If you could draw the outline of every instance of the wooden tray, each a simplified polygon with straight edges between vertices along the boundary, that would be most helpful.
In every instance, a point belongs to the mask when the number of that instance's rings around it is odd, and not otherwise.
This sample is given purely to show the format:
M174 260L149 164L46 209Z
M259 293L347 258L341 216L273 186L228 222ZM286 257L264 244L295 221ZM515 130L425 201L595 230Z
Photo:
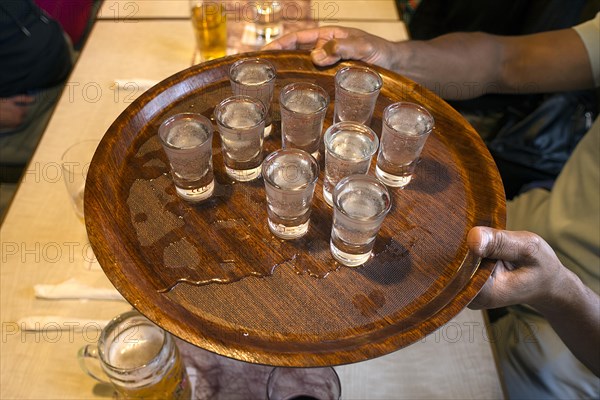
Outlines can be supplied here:
M393 206L376 241L373 258L361 268L347 268L335 262L329 251L332 211L322 199L322 172L316 189L309 233L299 240L285 241L275 238L268 230L263 182L235 183L225 176L218 133L213 141L215 175L218 185L216 198L196 206L178 199L169 175L166 157L157 138L157 128L164 119L178 112L198 112L212 118L213 106L231 94L227 73L229 66L247 53L198 65L170 77L143 94L122 113L106 133L91 163L85 194L85 219L91 245L108 278L130 303L157 324L186 341L222 355L254 363L291 366L319 366L358 362L394 351L419 340L451 319L471 301L490 275L493 264L473 257L467 250L466 237L471 226L505 227L505 200L500 178L494 163L478 134L456 111L432 93L397 74L375 67L385 81L373 117L372 129L380 133L383 108L399 100L421 103L431 111L437 125L429 138L411 184L404 190L392 189ZM267 52L249 54L266 58L276 66L278 75L273 105L273 131L265 143L265 154L280 147L278 92L287 83L307 80L321 85L332 96L324 127L331 125L334 96L333 75L344 63L325 69L315 68L306 52Z

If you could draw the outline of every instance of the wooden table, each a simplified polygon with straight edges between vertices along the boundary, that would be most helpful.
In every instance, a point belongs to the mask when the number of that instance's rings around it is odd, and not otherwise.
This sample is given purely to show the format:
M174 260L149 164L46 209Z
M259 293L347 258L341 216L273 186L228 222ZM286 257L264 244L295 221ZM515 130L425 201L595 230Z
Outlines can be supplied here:
M329 23L336 23L341 20L398 21L399 17L394 0L313 0L310 9L310 18ZM173 19L189 19L189 0L105 0L99 11L98 18L109 20L124 20L166 18Z
M84 139L99 139L118 115L142 90L116 90L114 79L124 79L133 82L140 78L157 81L189 66L193 45L191 24L186 20L147 20L128 23L107 20L98 22L70 78L47 130L29 166L1 228L0 306L2 325L2 340L0 344L0 398L41 399L66 399L101 398L110 395L79 369L76 355L79 347L97 340L98 332L93 329L76 331L78 319L106 320L132 307L123 301L40 300L34 297L33 286L37 284L56 284L71 278L97 288L110 288L111 284L99 268L89 269L87 239L84 226L75 216L61 178L59 165L61 155L71 144ZM420 342L378 359L336 368L341 376L344 399L411 398L499 398L503 396L482 312L465 310L452 321ZM38 332L23 332L17 322L21 317L34 316L59 316L67 319L66 331L54 331L55 323L41 325Z
M285 0L287 5L282 12L292 20L314 20L318 26L343 26L366 30L373 34L384 37L390 40L398 41L408 39L408 32L406 27L400 20L396 5L394 0L349 0L323 1L315 0L311 2L304 0L297 2L290 0ZM102 21L111 21L115 23L135 23L145 20L190 20L189 0L143 0L139 1L121 0L105 0L98 13L98 19ZM238 8L243 7L244 1L235 2ZM307 7L301 2L310 3Z

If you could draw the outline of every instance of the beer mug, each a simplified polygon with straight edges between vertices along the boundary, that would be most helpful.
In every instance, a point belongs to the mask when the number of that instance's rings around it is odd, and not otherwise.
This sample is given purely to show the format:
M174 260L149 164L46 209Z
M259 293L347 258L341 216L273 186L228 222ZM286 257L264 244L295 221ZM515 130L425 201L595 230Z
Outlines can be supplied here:
M78 356L81 368L89 375L100 382L107 383L113 386L119 399L126 399L159 398L181 400L187 400L191 398L191 385L177 347L172 336L154 324L136 311L129 311L114 318L102 331L97 344L89 344L80 349ZM97 359L104 374L93 373L87 364L89 359ZM108 380L101 376L105 375Z

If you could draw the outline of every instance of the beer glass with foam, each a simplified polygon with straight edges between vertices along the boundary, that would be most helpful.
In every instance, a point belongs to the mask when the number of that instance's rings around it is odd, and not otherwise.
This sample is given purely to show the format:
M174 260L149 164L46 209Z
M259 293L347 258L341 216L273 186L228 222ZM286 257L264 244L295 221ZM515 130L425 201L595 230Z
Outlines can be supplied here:
M109 383L114 387L118 399L127 399L158 398L180 400L187 400L191 398L191 386L186 370L177 347L171 335L154 324L136 311L129 311L114 318L102 331L97 344L89 344L80 349L78 357L82 368L86 373L100 382ZM89 366L91 359L95 359L99 362L101 370Z

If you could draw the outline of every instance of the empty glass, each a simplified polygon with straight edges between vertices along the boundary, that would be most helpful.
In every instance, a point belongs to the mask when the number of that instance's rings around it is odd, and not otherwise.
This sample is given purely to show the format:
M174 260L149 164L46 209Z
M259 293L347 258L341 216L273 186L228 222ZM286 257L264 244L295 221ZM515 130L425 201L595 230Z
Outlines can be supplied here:
M98 145L98 140L85 140L74 144L66 150L61 159L61 165L63 176L67 191L72 201L76 215L82 222L84 219L84 192L87 175L91 162L93 156Z
M292 368L278 367L273 369L269 375L267 382L267 399L270 400L338 400L341 395L341 387L338 375L333 368L329 367L319 368Z

